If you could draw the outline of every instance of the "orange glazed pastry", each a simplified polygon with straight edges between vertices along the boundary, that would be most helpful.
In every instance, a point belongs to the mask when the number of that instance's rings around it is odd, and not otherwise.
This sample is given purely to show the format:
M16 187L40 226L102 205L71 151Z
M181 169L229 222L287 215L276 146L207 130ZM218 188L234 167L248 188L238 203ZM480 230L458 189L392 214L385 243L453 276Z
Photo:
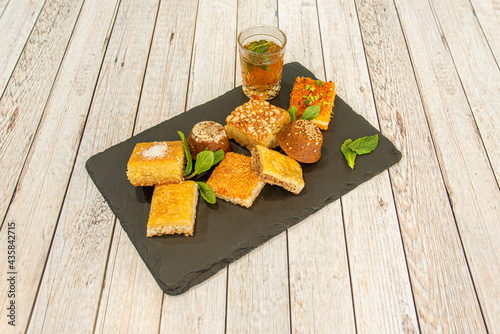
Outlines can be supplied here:
M127 164L127 176L130 182L135 186L149 186L158 184L177 183L183 181L185 161L185 153L182 141L173 141L169 142L137 143Z
M265 183L259 180L252 166L250 157L232 152L229 152L214 170L207 183L212 189L217 197L230 202L241 205L248 208L253 204L253 202L263 188Z
M278 132L291 122L288 112L278 107L276 107L261 99L253 96L250 101L236 108L226 119L226 131L229 138L233 139L241 145L249 149L256 145L261 145L269 148L273 148L277 146L277 141L276 136Z
M298 77L295 82L291 94L290 107L294 105L297 107L297 119L300 119L306 108L313 105L320 105L321 109L319 116L311 121L322 130L327 130L331 117L336 93L335 88L335 84L331 82L316 80L310 78Z
M289 191L295 194L300 193L305 184L303 178L301 165L297 161L276 151L257 145L252 150L252 165L258 176L264 182L280 186Z
M155 186L151 203L151 207L147 227L147 237L169 234L183 234L188 236L193 234L197 203L198 199L198 189L197 184L193 181L186 181L176 184L167 184Z

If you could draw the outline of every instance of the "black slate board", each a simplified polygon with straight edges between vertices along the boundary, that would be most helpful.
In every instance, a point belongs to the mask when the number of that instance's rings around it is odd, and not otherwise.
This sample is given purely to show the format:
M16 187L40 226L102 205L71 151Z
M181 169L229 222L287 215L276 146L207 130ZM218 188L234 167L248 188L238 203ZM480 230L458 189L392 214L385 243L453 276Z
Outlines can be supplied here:
M248 209L218 199L216 205L209 205L200 197L197 208L195 231L192 237L177 235L146 238L146 227L153 187L133 187L126 178L126 166L135 144L141 142L179 140L177 130L182 131L187 137L193 125L200 121L212 120L225 125L225 118L238 106L249 100L238 87L215 99L168 120L102 152L91 157L86 164L87 171L118 219L142 258L163 291L171 295L177 295L202 282L229 264L348 192L399 161L402 155L388 139L383 136L362 117L356 113L339 97L335 99L334 116L327 131L323 131L324 141L321 160L314 164L302 164L306 186L298 196L276 186L266 185L252 207ZM354 171L349 168L340 150L341 145L347 137L353 139L378 133L379 137L378 147L370 154L357 157ZM315 77L311 72L298 63L291 63L284 66L281 93L270 102L285 109L289 108L290 91L297 76ZM247 150L232 142L233 151L249 155Z

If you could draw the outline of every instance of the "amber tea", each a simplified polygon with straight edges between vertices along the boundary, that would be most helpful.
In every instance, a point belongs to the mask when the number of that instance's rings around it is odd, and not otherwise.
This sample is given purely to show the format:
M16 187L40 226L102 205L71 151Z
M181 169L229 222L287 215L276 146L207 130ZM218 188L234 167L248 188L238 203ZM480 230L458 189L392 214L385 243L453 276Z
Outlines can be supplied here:
M267 100L272 98L278 94L280 87L284 57L284 50L286 42L286 37L281 31L274 27L262 26L256 26L243 31L239 36L238 41L240 54L243 92L250 98L253 94L258 95Z

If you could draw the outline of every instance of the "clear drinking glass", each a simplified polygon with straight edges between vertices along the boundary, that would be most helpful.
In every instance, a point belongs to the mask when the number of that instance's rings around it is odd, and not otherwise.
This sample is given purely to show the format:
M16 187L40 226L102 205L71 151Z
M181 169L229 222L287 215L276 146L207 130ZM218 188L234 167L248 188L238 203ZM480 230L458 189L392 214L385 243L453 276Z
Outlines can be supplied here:
M274 97L279 93L281 81L285 50L287 39L284 33L276 27L262 25L248 28L242 31L238 37L238 48L240 56L240 61L243 85L241 85L246 96L251 97L253 94L261 96L263 99L268 100Z

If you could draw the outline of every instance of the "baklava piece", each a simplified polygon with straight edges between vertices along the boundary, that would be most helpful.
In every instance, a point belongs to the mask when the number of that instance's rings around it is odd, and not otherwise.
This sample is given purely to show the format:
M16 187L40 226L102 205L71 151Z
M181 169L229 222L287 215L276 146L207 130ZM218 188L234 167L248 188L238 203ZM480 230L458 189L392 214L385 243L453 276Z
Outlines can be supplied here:
M257 145L252 150L252 165L260 180L270 184L277 185L295 194L299 194L304 187L305 186L302 173L302 169L299 163L293 159L276 151Z

